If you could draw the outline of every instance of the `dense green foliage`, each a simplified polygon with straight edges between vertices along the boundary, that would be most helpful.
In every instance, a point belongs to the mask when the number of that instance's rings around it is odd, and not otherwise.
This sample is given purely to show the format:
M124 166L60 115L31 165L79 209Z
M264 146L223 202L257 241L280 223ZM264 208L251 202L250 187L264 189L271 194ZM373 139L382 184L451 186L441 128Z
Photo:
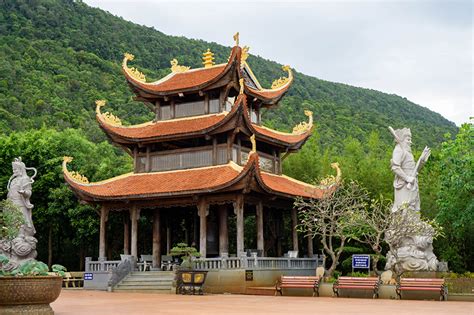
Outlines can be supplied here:
M153 29L137 25L79 2L69 1L31 1L1 1L0 18L1 47L0 54L2 58L0 85L0 116L4 131L42 127L43 123L56 128L72 127L86 129L89 137L100 137L97 127L92 127L94 101L99 98L109 99L115 114L130 123L147 120L150 116L143 105L132 101L132 95L126 85L119 67L124 52L133 53L136 57L135 64L151 79L157 79L169 72L169 60L176 57L181 64L200 67L202 54L208 47L216 53L216 62L225 62L230 52L229 48L214 43L169 36ZM441 116L398 96L326 81L296 73L295 83L279 109L269 111L265 115L267 125L280 128L289 128L304 119L303 109L308 108L314 111L322 145L341 147L343 140L350 135L362 142L371 130L384 130L380 134L385 143L391 141L390 133L386 132L386 125L414 127L414 142L433 145L442 141L445 131L455 133L456 127ZM250 56L249 63L264 86L269 86L272 81L283 74L278 64L259 57Z
M39 258L46 261L49 243L52 248L47 262L57 261L75 270L86 255L97 256L98 217L93 207L80 204L64 183L61 173L62 155L69 155L75 158L70 167L96 181L127 172L131 167L130 158L109 144L95 122L94 103L95 99L108 99L110 110L126 123L133 124L151 119L152 115L142 103L134 101L119 67L124 52L131 52L137 57L132 63L147 75L148 80L159 79L169 72L169 60L176 58L184 65L200 68L202 53L209 47L216 55L216 62L225 62L231 49L217 44L166 35L152 28L137 25L100 10L91 8L79 1L28 0L0 1L0 165L9 165L14 157L21 155L26 164L38 168L38 176L33 188L34 219L37 230ZM420 175L423 213L431 218L437 217L457 232L439 248L438 255L452 263L457 270L474 270L471 248L463 246L469 232L467 216L450 218L458 212L449 212L451 201L461 213L473 212L465 201L471 190L458 190L461 181L472 180L472 174L463 174L456 183L447 172L450 166L439 166L443 159L456 160L447 153L459 142L449 142L440 155L436 149L446 132L457 134L457 128L444 118L399 96L322 80L296 72L293 86L278 108L264 112L265 125L284 130L305 119L302 111L307 108L315 112L316 132L299 153L290 156L284 163L284 173L309 182L331 173L330 162L338 161L346 179L359 181L374 196L391 197L393 176L388 166L394 142L386 127L412 127L415 147L419 149L426 144L434 148L432 156ZM279 64L251 55L248 61L264 87L270 85L272 80L284 75ZM112 215L109 219L108 238L117 251L121 246L121 216ZM6 196L5 187L12 170L4 166L0 171L0 200ZM150 226L143 216L139 231L149 237ZM458 144L460 155L470 148L465 141ZM453 241L459 242L460 247L454 249L448 245ZM447 193L448 187L456 187L456 193ZM465 161L452 162L460 167ZM343 252L341 260L348 258Z

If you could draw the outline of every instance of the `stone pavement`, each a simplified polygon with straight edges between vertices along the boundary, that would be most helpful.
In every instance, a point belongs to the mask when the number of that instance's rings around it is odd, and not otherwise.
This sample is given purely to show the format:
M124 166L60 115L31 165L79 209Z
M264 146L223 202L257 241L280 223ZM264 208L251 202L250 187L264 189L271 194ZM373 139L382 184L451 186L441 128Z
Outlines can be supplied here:
M266 296L244 295L216 295L192 296L138 293L111 293L100 291L72 290L62 290L61 295L51 306L57 315L68 314L85 314L89 315L102 314L204 314L293 314L321 314L325 315L338 314L352 314L369 315L373 314L396 315L404 314L425 315L444 314L453 315L464 314L474 315L474 303L450 301L445 302L433 301L391 300L379 300L351 298Z

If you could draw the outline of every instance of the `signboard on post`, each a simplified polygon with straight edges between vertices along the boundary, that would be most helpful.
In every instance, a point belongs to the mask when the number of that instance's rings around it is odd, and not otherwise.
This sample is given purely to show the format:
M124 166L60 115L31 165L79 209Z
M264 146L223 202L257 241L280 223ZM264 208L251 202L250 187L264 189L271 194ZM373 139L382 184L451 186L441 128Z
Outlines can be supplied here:
M370 270L370 255L358 255L354 254L353 256L352 254L352 269L366 269Z

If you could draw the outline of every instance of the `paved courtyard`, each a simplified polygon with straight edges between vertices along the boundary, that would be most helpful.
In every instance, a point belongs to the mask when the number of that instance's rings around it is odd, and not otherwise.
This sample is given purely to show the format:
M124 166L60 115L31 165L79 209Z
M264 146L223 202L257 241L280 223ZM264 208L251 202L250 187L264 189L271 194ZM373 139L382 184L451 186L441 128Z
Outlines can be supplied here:
M100 314L234 314L319 314L327 315L334 314L359 314L363 315L378 314L386 315L395 314L408 314L421 315L446 314L450 315L465 314L474 315L474 302L457 302L453 301L443 302L433 301L383 300L316 297L284 297L241 295L216 295L194 296L168 295L137 293L110 293L99 291L63 290L58 300L51 304L56 314L87 314L91 315Z

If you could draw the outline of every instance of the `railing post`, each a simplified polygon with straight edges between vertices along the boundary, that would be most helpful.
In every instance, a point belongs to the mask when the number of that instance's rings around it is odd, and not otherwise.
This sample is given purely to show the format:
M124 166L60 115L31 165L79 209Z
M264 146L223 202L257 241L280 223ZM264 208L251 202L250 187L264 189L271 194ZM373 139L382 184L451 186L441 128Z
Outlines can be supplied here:
M91 271L90 267L90 263L92 259L92 257L85 257L85 271L87 272Z

